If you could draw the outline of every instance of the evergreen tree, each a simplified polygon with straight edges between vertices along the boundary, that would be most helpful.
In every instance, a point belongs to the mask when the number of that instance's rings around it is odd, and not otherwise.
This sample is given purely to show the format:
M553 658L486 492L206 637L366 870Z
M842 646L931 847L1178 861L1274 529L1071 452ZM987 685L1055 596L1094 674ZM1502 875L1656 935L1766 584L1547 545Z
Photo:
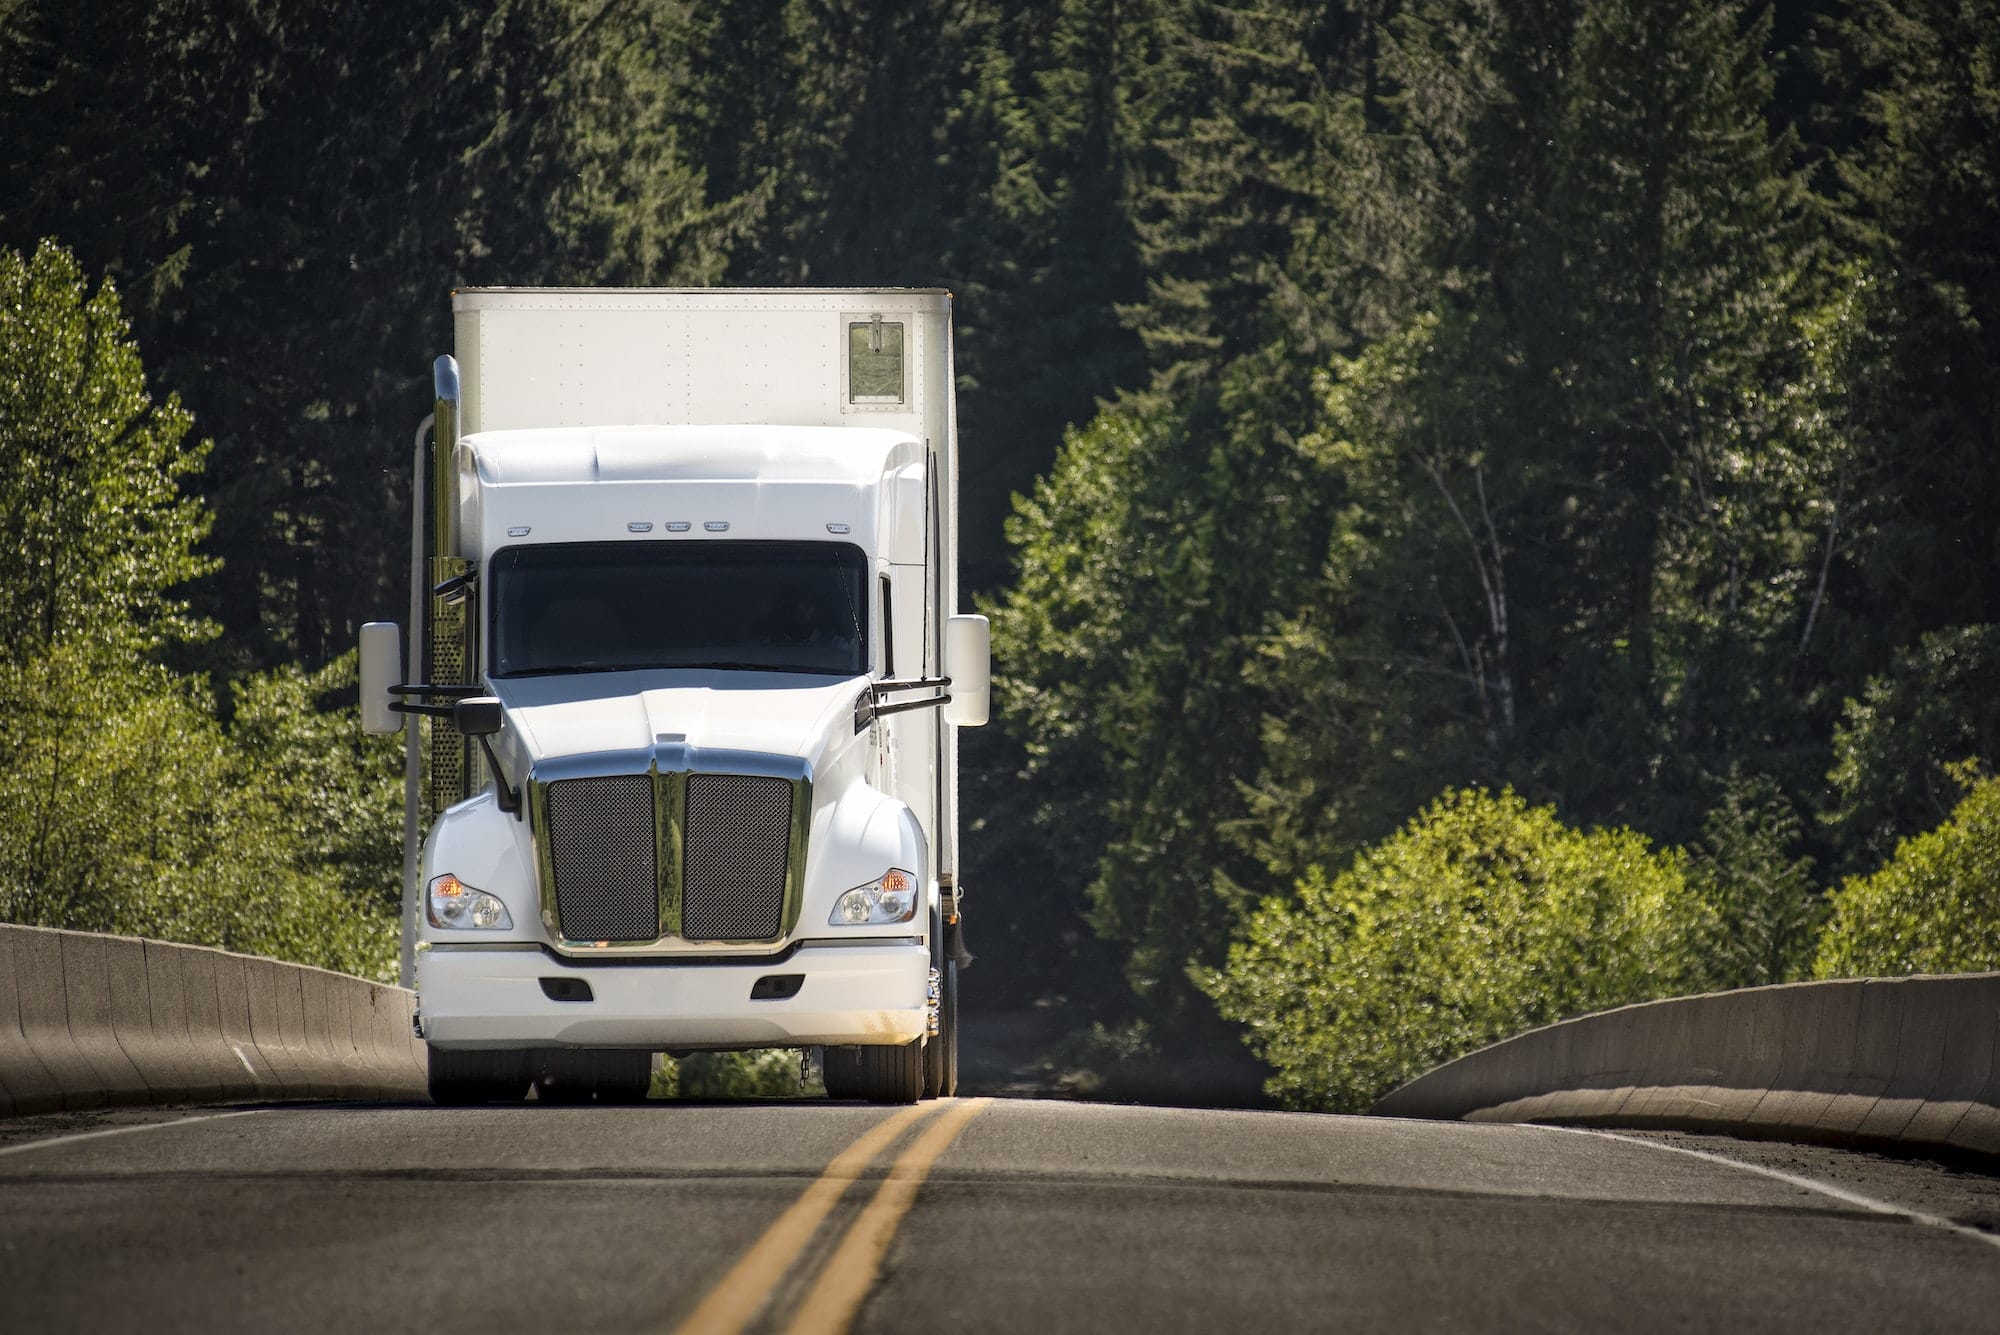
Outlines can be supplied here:
M949 262L959 300L958 343L965 457L961 486L964 580L977 589L1004 584L1007 566L1000 537L1011 499L1049 470L1067 427L1091 419L1098 404L1143 381L1143 354L1137 337L1122 324L1118 309L1143 291L1137 241L1129 212L1136 147L1145 132L1140 104L1145 79L1157 54L1155 6L1097 0L1065 0L1059 4L998 14L981 32L961 109L950 124L948 152L983 169L965 197L986 205L953 220Z
M0 43L0 240L55 234L134 293L142 342L216 438L202 487L218 518L211 548L226 564L200 602L227 629L227 664L323 663L351 641L356 624L398 604L403 567L395 515L407 515L410 438L428 403L427 364L447 343L447 292L462 283L703 281L718 276L733 220L707 204L700 176L683 162L673 124L674 75L662 11L634 0L515 0L478 11L434 3L299 7L260 0L227 9L175 0L138 10L101 1L28 0Z
M1052 475L1022 507L1010 532L1020 551L1020 581L992 610L1008 726L1028 748L1027 777L1054 795L1075 795L1063 819L1081 830L1102 830L1103 845L1084 844L1074 870L1088 870L1092 924L1129 951L1128 978L1162 1020L1177 1020L1193 996L1183 970L1191 959L1216 960L1242 903L1235 857L1223 833L1242 806L1234 781L1255 762L1261 706L1242 669L1247 656L1297 590L1305 556L1318 542L1302 482L1303 465L1281 415L1294 405L1267 397L1272 365L1252 358L1226 372L1218 389L1181 408L1154 396L1138 396L1070 437Z
M1822 813L1843 861L1837 870L1852 875L1865 874L1892 858L1899 843L1945 822L1964 793L1955 771L1966 764L1991 772L2000 766L2000 707L1991 685L2000 673L2000 626L1970 626L1926 635L1914 646L1897 653L1890 666L1847 701L1833 738L1833 762L1827 777L1832 793Z
M1706 817L1700 842L1692 850L1686 867L1690 889L1705 902L1707 920L1691 941L1700 962L1688 985L1714 989L1757 986L1800 980L1809 973L1827 901L1811 877L1812 859L1796 855L1804 828L1795 808L1770 779L1736 770L1731 772L1718 805Z
M1924 633L2000 621L2000 255L1991 239L2000 232L2000 108L1992 73L2000 64L2000 3L1983 0L1851 0L1833 31L1831 78L1851 143L1836 161L1838 185L1847 237L1875 279L1866 293L1866 315L1874 343L1855 375L1854 394L1872 483L1859 550L1842 575L1873 632L1873 672Z
M1178 4L1162 13L1162 66L1151 72L1143 101L1148 129L1132 204L1146 277L1146 298L1125 307L1124 315L1144 340L1160 382L1171 387L1281 339L1307 357L1344 342L1343 295L1311 283L1297 268L1321 229L1342 215L1343 113L1352 99L1366 96L1369 58L1383 5L1362 0L1333 6L1291 3L1257 6Z
M1802 334L1813 314L1793 144L1764 120L1772 79L1758 54L1763 29L1737 9L1602 2L1580 6L1441 5L1400 25L1391 68L1406 83L1390 102L1431 149L1410 161L1434 174L1410 205L1430 206L1439 304L1357 358L1339 360L1323 387L1330 423L1306 445L1322 466L1317 489L1339 500L1324 573L1259 668L1278 704L1255 797L1257 846L1271 870L1287 877L1337 862L1443 783L1513 783L1584 818L1634 820L1660 837L1687 838L1733 757L1791 752L1812 729L1786 687L1800 651L1817 508L1826 502L1823 456L1844 447L1807 383Z

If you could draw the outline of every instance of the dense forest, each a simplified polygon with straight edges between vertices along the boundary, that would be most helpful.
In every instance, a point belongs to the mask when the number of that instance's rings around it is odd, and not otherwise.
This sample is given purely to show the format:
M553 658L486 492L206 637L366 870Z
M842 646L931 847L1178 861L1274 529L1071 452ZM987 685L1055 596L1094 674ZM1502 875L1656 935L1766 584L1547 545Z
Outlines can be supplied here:
M348 650L360 623L400 609L409 450L458 284L943 285L956 293L967 579L995 620L1000 726L968 739L970 1006L1042 1007L1072 1039L1050 1064L1094 1064L1138 1090L1181 1055L1247 1034L1292 1102L1351 1105L1422 1061L1554 1014L1671 990L1837 972L2000 966L1991 769L2000 751L2000 9L1993 0L1359 0L1243 6L1164 0L861 4L835 0L500 0L493 5L0 1L0 523L17 560L0 585L11 633L0 651L0 917L173 934L376 971L392 956L396 758L354 735ZM1527 959L1476 999L1442 984ZM1365 1059L1326 1034L1394 1048Z

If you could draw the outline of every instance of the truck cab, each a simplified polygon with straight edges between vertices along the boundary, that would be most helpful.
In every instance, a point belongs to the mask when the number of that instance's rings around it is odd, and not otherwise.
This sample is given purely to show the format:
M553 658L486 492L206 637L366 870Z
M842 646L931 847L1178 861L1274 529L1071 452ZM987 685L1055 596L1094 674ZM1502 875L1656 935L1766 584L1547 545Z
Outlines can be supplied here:
M956 728L986 721L988 648L983 618L955 616L955 453L948 294L905 290L634 292L492 289L455 294L457 359L439 359L435 428L424 444L409 643L387 622L363 630L363 726L386 732L411 718L405 897L412 977L437 1100L643 1097L654 1052L780 1047L823 1048L829 1093L890 1102L948 1093L955 1084L955 978L962 891L956 876Z

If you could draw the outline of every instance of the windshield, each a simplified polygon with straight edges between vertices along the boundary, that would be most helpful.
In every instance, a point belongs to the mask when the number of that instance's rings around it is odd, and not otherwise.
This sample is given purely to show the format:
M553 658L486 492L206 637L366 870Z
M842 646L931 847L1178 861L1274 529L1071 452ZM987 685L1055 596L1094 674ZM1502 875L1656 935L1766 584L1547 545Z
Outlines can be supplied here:
M721 668L859 675L866 671L865 555L850 543L711 541L610 543L509 548L493 556L488 573L492 634L491 675L496 677L652 668Z

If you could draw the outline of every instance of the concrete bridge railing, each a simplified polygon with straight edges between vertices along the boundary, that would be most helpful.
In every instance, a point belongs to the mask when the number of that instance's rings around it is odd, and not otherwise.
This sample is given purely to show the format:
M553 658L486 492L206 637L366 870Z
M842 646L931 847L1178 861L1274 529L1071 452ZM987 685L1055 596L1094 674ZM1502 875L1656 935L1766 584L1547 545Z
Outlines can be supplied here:
M2000 1157L2000 973L1781 985L1640 1004L1549 1025L1462 1057L1406 1084L1375 1105L1377 1115L1683 1129L1854 1145L1884 1144ZM308 967L179 944L0 924L0 1115L122 1105L301 1099L412 1099L426 1096L427 1051L411 1031L413 993Z
M411 992L313 968L186 945L0 924L0 1115L120 1105L291 1099L400 1099L426 1096L427 1053L411 1032Z
M1459 1058L1395 1090L1371 1109L1377 1115L1689 1130L1859 1146L1890 1145L2000 1157L2000 973L1786 984L1639 1004L1549 1025Z

